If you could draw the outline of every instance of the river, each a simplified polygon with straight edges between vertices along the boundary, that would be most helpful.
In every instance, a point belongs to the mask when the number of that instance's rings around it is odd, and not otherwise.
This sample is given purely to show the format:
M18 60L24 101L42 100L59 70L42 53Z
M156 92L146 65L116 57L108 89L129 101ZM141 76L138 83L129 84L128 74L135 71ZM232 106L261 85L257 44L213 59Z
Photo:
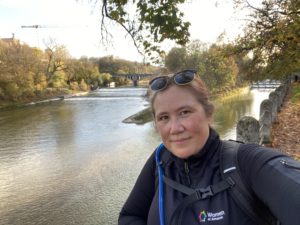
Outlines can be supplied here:
M79 97L48 103L7 110L0 111L0 225L113 225L117 224L118 213L129 193L144 163L160 140L154 128L152 123L141 125L122 123L122 120L147 107L147 103L143 97L146 91L142 88L114 89L102 89L93 93L88 97ZM235 138L235 123L244 115L250 115L258 119L260 102L268 97L270 91L259 91L255 89L238 96L215 102L216 109L214 126L224 139Z

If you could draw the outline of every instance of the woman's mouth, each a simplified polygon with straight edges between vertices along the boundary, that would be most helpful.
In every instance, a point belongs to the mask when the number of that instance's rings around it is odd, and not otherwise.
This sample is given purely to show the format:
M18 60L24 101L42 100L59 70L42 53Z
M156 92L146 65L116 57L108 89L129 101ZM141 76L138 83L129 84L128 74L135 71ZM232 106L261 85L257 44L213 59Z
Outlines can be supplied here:
M183 143L191 138L189 137L185 138L183 138L171 140L172 143L176 143L179 144Z

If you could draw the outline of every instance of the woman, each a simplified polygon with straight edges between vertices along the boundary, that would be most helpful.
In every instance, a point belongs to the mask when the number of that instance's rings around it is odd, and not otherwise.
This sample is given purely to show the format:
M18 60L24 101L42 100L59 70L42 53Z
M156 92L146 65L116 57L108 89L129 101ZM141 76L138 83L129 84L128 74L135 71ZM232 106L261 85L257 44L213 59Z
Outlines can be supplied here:
M231 225L253 225L258 223L242 209L231 196L227 187L215 194L195 201L187 201L187 195L183 190L206 190L213 185L217 185L223 181L220 169L220 152L222 148L222 142L215 130L211 127L213 111L213 105L209 102L207 89L194 70L185 70L173 75L154 78L149 84L152 91L151 104L155 125L162 139L163 144L151 155L141 172L132 191L120 213L119 220L119 225L139 225L146 224L150 225L179 224L189 225L198 224ZM259 203L263 203L282 224L287 225L300 224L300 164L289 157L271 149L252 144L240 144L237 155L238 167L241 175L251 194ZM284 166L282 162L289 162ZM182 188L173 188L178 185Z

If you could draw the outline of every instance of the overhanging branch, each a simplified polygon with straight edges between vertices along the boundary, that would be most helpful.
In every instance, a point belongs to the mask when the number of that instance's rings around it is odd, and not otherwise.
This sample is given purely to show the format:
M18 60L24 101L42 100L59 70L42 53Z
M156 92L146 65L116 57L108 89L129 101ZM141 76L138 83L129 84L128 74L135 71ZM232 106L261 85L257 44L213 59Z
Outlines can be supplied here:
M132 30L131 30L127 27L121 22L111 17L108 12L107 7L107 0L103 0L102 12L102 16L101 27L104 26L105 26L104 19L106 17L113 21L117 22L120 26L121 25L130 36L133 41L133 43L139 53L140 54L144 57L146 56L142 53L138 44L136 41L135 36L132 32ZM106 28L105 30L107 31Z

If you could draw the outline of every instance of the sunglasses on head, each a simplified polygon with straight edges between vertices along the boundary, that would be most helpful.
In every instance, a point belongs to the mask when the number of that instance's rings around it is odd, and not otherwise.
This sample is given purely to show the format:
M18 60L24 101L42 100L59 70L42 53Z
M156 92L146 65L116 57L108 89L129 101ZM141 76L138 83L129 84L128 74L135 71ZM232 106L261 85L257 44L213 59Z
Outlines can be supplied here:
M150 89L153 91L159 91L165 89L168 85L170 81L173 81L175 84L180 85L185 85L191 82L195 79L196 71L197 70L185 70L178 72L171 76L161 76L153 78L149 83Z

